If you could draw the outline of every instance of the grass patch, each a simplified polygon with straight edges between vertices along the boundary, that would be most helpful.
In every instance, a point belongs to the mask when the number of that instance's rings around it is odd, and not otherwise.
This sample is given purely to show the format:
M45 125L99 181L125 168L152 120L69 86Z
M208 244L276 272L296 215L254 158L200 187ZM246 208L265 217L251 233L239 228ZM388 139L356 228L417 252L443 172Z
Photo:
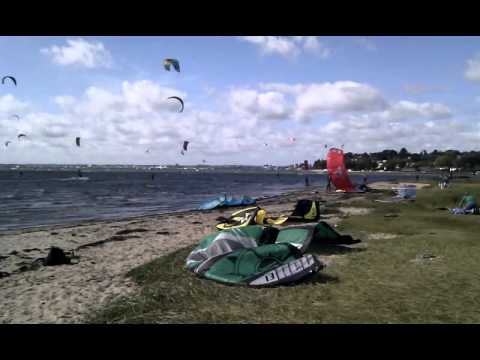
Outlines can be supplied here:
M416 201L391 204L373 202L377 195L359 201L358 206L372 208L370 215L348 217L339 226L340 231L351 234L364 240L365 249L329 246L314 246L309 252L321 255L341 257L343 261L337 261L315 276L297 285L263 289L227 286L197 278L184 269L184 260L193 247L182 249L132 270L128 275L142 286L139 296L115 301L100 311L90 315L87 320L94 323L479 323L480 263L480 239L478 235L480 216L456 216L435 208L440 207L454 207L463 192L468 191L478 196L480 189L479 184L465 182L443 191L435 187L419 190ZM374 233L396 234L396 238L367 240L367 235ZM434 254L433 259L422 259L422 254ZM398 214L395 218L385 218L384 214Z

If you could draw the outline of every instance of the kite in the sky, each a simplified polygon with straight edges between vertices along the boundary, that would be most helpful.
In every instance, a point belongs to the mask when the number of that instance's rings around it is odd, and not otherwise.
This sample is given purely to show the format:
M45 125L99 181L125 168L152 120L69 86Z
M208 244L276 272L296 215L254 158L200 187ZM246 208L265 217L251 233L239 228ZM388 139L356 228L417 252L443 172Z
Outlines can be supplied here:
M183 112L184 108L184 102L180 97L174 96L170 96L172 97L168 97L168 99L175 99L179 101L181 105L179 112Z
M180 72L180 68L179 61L175 59L170 59L168 58L164 60L164 68L168 71L170 71L172 65L177 72Z
M12 76L4 76L2 79L2 84L5 84L6 79L10 79L13 82L15 86L17 86L17 82L15 78Z

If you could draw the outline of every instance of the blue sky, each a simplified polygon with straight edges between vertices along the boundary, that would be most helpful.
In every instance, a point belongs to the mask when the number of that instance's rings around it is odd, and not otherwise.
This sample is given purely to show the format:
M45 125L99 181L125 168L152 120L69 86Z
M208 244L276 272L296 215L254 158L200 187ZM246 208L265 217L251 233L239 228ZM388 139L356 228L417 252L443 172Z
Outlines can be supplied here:
M207 163L284 164L321 157L319 150L323 144L338 146L344 143L346 151L377 151L386 147L397 149L403 146L412 151L454 148L477 151L480 138L480 37L265 37L0 37L0 74L16 76L18 87L8 83L0 87L0 140L13 142L0 153L0 163L41 163L172 163L195 164L205 159ZM162 61L167 57L179 59L181 73L164 71ZM165 98L171 95L181 95L185 101L185 111L177 114L175 105ZM179 147L184 139L191 140L191 149L182 157ZM81 135L83 144L80 149L72 147L72 140ZM17 142L16 134L28 131L28 140ZM10 119L13 113L20 115L20 120Z

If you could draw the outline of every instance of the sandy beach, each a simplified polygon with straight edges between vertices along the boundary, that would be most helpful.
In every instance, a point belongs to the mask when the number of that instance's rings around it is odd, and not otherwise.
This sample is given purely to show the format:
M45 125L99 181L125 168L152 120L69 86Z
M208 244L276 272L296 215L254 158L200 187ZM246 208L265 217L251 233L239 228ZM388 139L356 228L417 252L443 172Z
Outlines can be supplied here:
M117 297L133 293L138 290L135 284L125 276L127 272L136 267L168 253L196 243L204 236L215 231L216 217L227 215L232 212L232 208L207 211L192 211L172 213L126 220L97 222L67 226L52 227L0 235L0 271L11 275L0 278L0 323L81 323L85 315ZM311 187L305 190L293 192L260 200L256 203L266 209L269 215L290 214L299 198L320 199L322 219L332 225L338 224L345 215L368 215L368 210L348 205L353 201L363 198L364 194L325 193L324 188ZM66 251L74 250L75 255L79 257L74 265L42 266L35 270L21 271L22 266L30 264L36 259L46 256L51 246L57 246ZM397 184L383 182L370 185L373 189L388 189ZM328 211L331 204L336 206L335 211ZM332 259L323 259L328 264Z
M128 271L135 267L180 248L198 243L201 237L215 231L216 220L217 216L229 214L233 209L218 209L220 210L182 212L117 221L106 221L81 225L47 228L0 235L0 271L11 275L0 278L0 323L70 323L81 322L85 314L120 296L136 292L136 285L124 276ZM291 213L298 198L317 198L325 205L328 199L340 200L351 196L337 193L325 194L323 189L312 189L281 195L258 201L259 205L263 207L273 216ZM20 271L21 267L32 263L35 259L46 256L51 246L57 246L67 251L75 250L75 255L79 257L78 263L71 265L49 266L41 266L36 270ZM322 218L332 224L340 222L340 216L325 214ZM95 243L104 240L100 245ZM348 206L343 210L348 212Z

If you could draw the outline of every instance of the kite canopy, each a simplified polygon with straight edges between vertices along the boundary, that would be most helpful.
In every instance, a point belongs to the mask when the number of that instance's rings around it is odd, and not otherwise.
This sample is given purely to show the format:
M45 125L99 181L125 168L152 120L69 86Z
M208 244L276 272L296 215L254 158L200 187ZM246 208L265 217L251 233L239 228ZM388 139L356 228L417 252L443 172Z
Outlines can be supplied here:
M310 255L303 256L302 245L311 241L314 231L314 227L292 230L296 233L281 237L277 229L269 229L256 225L245 227L241 229L231 229L208 235L201 240L199 245L191 252L186 261L187 268L198 276L223 283L234 285L261 286L267 286L293 282L319 271L324 265ZM300 240L300 244L295 243Z
M10 141L6 141L5 144L6 147L8 147L8 145L12 142Z
M76 137L76 144L79 148L80 146L80 137Z
M23 138L21 137L25 137L28 135L22 134L20 134L16 137L19 139Z
M16 118L18 121L20 118L18 115L14 114L10 116L12 118Z
M183 112L184 108L184 102L180 97L174 96L170 96L172 97L168 97L168 99L175 99L179 101L181 105L181 107L179 111L180 113Z
M8 79L9 79L13 82L15 86L17 86L17 82L15 78L11 76L4 76L2 79L2 84L5 84L5 80Z
M181 152L182 155L184 155L184 152L187 151L187 146L188 148L189 141L184 141L183 144Z
M206 202L200 205L199 209L204 210L210 210L215 208L224 207L238 206L243 205L251 205L256 203L256 200L244 195L240 198L228 197L225 195L212 200Z
M295 282L317 272L323 268L323 264L310 254L306 254L312 244L352 244L360 242L347 235L338 234L330 225L322 221L317 224L310 224L290 226L279 229L272 226L251 225L240 228L228 229L203 237L196 248L189 254L186 260L186 268L202 278L212 280L225 284L251 286L269 286Z
M353 192L355 191L354 187L349 178L347 170L344 163L344 155L343 150L335 148L331 148L328 153L327 158L327 165L328 173L331 179L337 190L342 190L346 192Z
M180 72L180 67L179 62L177 59L173 59L167 58L168 59L164 59L164 68L168 71L172 70L171 69L171 66L173 66L176 71L179 72Z

